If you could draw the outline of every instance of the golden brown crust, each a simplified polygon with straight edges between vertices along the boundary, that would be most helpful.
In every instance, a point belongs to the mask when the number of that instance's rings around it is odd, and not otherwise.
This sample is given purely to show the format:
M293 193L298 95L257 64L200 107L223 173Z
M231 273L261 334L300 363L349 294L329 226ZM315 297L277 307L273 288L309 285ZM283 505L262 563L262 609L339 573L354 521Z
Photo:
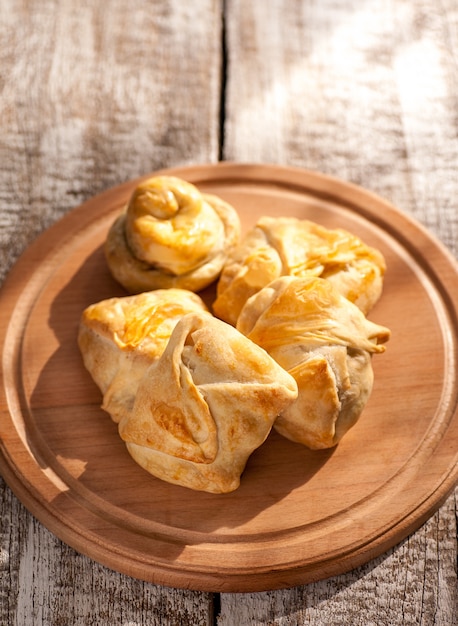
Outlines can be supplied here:
M373 380L370 354L384 351L384 344L389 338L389 330L366 319L363 313L355 305L345 298L325 279L310 277L306 278L280 277L249 299L238 317L237 328L256 343L266 349L273 358L292 375L298 384L299 394L297 401L283 411L273 427L285 437L314 449L333 447L358 419L371 393Z
M174 329L166 349L157 363L150 367L139 385L133 408L119 424L120 434L136 462L157 477L172 483L213 493L231 492L239 486L240 476L251 453L264 442L277 415L298 396L296 383L266 352L229 325L206 313L193 313L183 317Z
M358 419L370 395L373 382L371 354L383 351L390 330L366 320L365 314L380 296L385 265L382 255L345 230L329 231L314 223L294 218L261 218L240 245L232 248L218 283L214 318L194 291L206 287L217 264L219 272L239 233L239 221L230 217L234 209L215 196L203 195L193 186L179 179L160 177L145 182L136 189L127 210L113 224L105 244L106 258L115 277L127 288L140 294L124 298L114 298L88 307L82 317L78 342L86 365L103 394L103 407L118 424L119 432L134 460L154 476L175 484L213 493L226 493L237 488L248 457L264 441L272 427L286 437L314 449L334 447ZM220 240L223 231L230 239Z
M379 251L368 246L357 237L341 229L329 230L310 221L287 217L273 218L264 216L229 255L217 284L217 298L213 305L213 311L220 318L234 325L246 300L274 279L283 276L319 276L328 280L347 298L367 314L381 295L385 265L384 259Z
M194 185L173 177L154 177L138 186L125 210L112 224L105 243L105 254L108 265L115 279L131 293L174 287L197 291L201 290L217 279L225 262L228 251L238 242L240 234L240 220L234 208L219 197L209 194L201 194Z
M131 409L139 382L146 369L160 357L166 346L174 326L184 314L194 311L207 311L206 306L197 294L186 290L176 289L167 289L119 298L112 298L94 304L86 308L82 315L80 323L78 341L84 364L103 395L103 407L116 422L120 420L125 411Z

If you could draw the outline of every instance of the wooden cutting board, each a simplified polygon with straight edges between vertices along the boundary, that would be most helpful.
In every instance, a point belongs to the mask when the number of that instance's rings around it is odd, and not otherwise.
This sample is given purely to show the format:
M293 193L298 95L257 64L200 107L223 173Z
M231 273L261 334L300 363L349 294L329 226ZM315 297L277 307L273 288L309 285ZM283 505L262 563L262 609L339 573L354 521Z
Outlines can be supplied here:
M373 356L375 379L373 394L359 422L333 451L310 451L273 433L250 458L239 489L228 495L212 495L170 485L149 475L133 462L108 415L100 409L101 395L83 366L76 342L79 317L86 306L107 297L125 295L109 274L101 249L107 230L139 181L133 181L103 193L79 207L39 237L16 264L0 292L2 376L0 395L0 472L28 509L63 541L105 565L126 574L163 585L210 591L256 591L293 586L347 571L379 555L413 531L437 509L458 480L457 338L458 274L456 261L428 232L384 200L360 188L320 174L293 168L223 163L167 171L195 183L202 191L217 194L237 207L245 230L263 215L295 216L350 230L384 253L388 266L383 296L369 317L392 330L386 354ZM204 296L211 301L211 288Z

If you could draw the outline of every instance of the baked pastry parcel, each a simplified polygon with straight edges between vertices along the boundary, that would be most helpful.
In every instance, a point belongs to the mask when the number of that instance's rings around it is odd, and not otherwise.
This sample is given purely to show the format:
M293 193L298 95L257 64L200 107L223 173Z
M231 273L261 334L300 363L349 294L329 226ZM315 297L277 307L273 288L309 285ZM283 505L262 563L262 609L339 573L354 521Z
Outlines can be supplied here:
M297 385L294 379L261 348L235 329L202 309L182 315L179 310L190 306L187 300L172 308L173 320L166 319L170 290L163 293L167 301L156 305L153 313L141 311L142 296L133 296L90 306L83 314L79 342L86 366L103 393L103 407L118 424L119 433L133 459L149 473L168 482L211 493L227 493L237 488L248 458L266 439L278 414L297 398Z
M162 355L174 327L185 314L196 311L206 311L207 307L198 295L190 291L172 288L128 296L108 299L91 305L84 310L80 321L78 341L84 364L103 395L103 408L110 414L114 421L118 422L124 414L132 408L138 384L146 369Z
M226 493L237 489L248 458L266 439L278 414L297 397L297 385L293 378L262 349L232 327L207 313L189 313L175 327L165 350L160 359L148 369L139 386L132 411L123 418L119 425L119 432L134 460L151 474L168 482L211 493Z
M335 446L358 419L369 398L373 384L372 354L383 352L390 333L388 329L368 320L357 306L341 295L328 280L317 277L279 277L248 300L238 318L237 329L266 350L297 382L299 394L296 401L284 409L273 426L284 437L314 449L323 449Z
M155 176L139 184L133 193L127 206L110 227L105 244L105 254L110 271L116 280L130 293L134 293L172 287L198 291L206 287L218 277L230 248L240 240L240 220L235 208L215 195L201 193L196 186L179 178L170 176Z
M238 315L247 299L273 280L281 276L319 276L328 280L347 298L358 306L366 315L381 295L385 265L384 257L379 251L367 245L358 237L342 229L330 230L316 223L291 217L262 217L230 253L217 284L217 297L213 305L213 311L220 318L236 326Z

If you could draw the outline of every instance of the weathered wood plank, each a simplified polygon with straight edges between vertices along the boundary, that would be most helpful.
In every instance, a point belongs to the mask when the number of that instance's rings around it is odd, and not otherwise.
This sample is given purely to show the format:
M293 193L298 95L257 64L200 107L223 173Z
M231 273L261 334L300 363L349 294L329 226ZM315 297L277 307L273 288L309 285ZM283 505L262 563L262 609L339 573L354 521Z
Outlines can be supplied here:
M5 0L0 7L0 71L1 75L0 128L0 282L19 255L36 235L65 213L101 190L159 168L180 164L217 161L219 152L219 119L221 68L221 3L217 0L199 0L198 4L171 0L98 3L90 0L79 2L20 2ZM143 583L107 570L62 544L23 508L0 478L0 623L5 625L110 624L212 624L212 595L174 590Z
M218 160L221 53L221 10L219 1L202 0L194 5L166 0L150 3L137 0L133 3L57 2L53 1L19 3L7 0L1 6L2 41L0 60L3 88L0 106L2 135L0 145L2 214L0 219L2 252L0 264L3 273L34 236L67 211L101 190L162 167L189 163L212 162Z
M451 496L443 507L417 532L388 553L347 574L289 590L252 594L224 594L221 599L221 615L218 622L219 626L231 626L235 623L257 625L274 623L279 626L310 624L365 626L369 624L384 626L415 624L429 625L434 624L453 625L457 624L456 553L456 526L453 521L457 497Z
M456 1L448 3L373 0L351 3L344 0L327 0L319 3L303 0L291 1L286 12L280 0L266 4L257 0L248 6L238 0L230 0L227 11L228 70L224 157L229 160L283 163L322 171L362 185L382 195L421 221L457 253L458 237L456 194L458 182L456 174L457 142L457 8Z
M456 0L431 1L335 0L295 0L286 7L278 0L226 1L228 72L224 157L229 160L272 162L300 165L346 178L378 192L421 221L458 255L456 88L457 83L458 7ZM159 167L217 160L219 130L221 3L215 0L111 3L3 0L0 9L0 163L0 281L29 241L57 218L96 192ZM212 595L165 589L120 576L79 555L60 542L31 517L0 479L0 624L212 624ZM218 624L426 624L457 624L456 523L456 494L415 534L386 555L344 576L283 592L222 596Z
M2 499L2 511L10 510L9 528L2 523L2 535L8 536L8 543L2 541L0 616L0 624L42 625L68 624L143 624L148 625L213 624L211 594L170 589L142 582L114 572L80 555L60 541L24 510L8 490ZM2 481L1 486L3 492L7 491Z
M228 63L224 156L228 160L284 163L318 170L360 184L383 196L424 224L458 256L458 149L457 130L458 2L364 0L354 4L345 0L297 1L285 5L279 0L269 2L229 0L226 11ZM243 624L378 624L458 624L456 496L452 494L442 508L417 532L387 554L346 575L291 590L248 595L228 594L221 597L220 625Z

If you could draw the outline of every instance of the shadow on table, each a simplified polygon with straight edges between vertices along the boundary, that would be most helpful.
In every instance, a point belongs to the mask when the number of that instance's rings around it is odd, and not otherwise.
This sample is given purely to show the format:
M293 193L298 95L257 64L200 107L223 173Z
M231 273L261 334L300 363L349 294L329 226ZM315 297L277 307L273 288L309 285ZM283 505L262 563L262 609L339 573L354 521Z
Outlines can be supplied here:
M117 427L100 407L101 394L83 365L76 340L80 316L86 306L102 299L126 294L110 277L101 250L97 248L62 287L58 288L50 306L47 332L57 339L58 347L43 366L30 400L30 411L35 441L31 443L38 451L37 457L47 469L51 468L67 488L51 502L52 510L68 507L68 495L73 499L71 509L76 510L75 523L80 525L79 514L90 523L111 527L115 535L126 536L131 533L140 544L143 537L157 535L173 539L168 545L167 558L176 558L183 549L182 544L207 542L211 533L211 540L226 542L228 538L263 533L268 520L274 520L277 531L288 525L288 496L311 480L332 455L332 451L313 452L272 432L265 443L250 457L239 489L230 494L216 495L194 491L158 480L140 468L131 458L117 432ZM314 518L314 502L300 502L306 519Z

